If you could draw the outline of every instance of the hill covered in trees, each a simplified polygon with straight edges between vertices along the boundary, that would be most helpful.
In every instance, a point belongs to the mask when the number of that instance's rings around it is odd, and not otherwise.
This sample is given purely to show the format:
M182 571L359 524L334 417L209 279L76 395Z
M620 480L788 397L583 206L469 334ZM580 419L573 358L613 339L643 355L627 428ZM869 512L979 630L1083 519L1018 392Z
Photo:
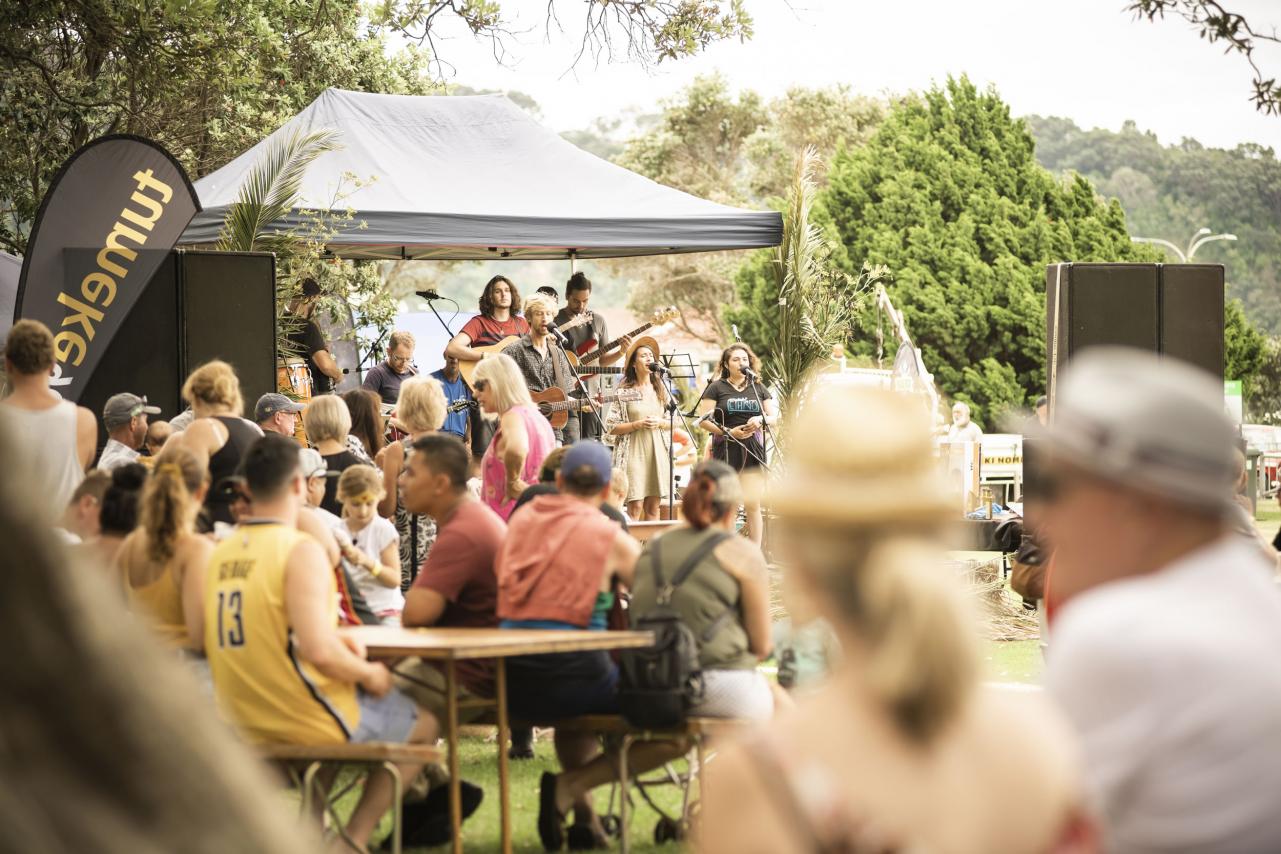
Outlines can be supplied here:
M1237 242L1216 241L1198 250L1194 260L1225 265L1229 296L1240 299L1251 322L1270 335L1281 335L1281 167L1272 148L1250 142L1231 150L1208 148L1189 138L1175 145L1162 145L1155 135L1127 122L1120 131L1080 129L1070 118L1029 116L1024 119L1036 142L1035 154L1039 162L1052 172L1076 171L1091 181L1102 196L1118 198L1125 212L1130 235L1166 239L1183 248L1200 227L1237 235Z

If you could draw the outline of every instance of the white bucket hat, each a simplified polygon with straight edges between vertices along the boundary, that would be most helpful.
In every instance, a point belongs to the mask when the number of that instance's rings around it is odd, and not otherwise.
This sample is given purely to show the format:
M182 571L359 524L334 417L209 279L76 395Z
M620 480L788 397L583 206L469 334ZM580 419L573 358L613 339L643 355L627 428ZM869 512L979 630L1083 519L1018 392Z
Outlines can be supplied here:
M1059 461L1119 485L1165 497L1178 503L1226 512L1234 503L1236 427L1225 412L1221 385L1211 375L1178 360L1128 348L1102 347L1089 349L1074 359L1062 377L1053 402L1050 425L1038 434L1044 439L1050 465Z

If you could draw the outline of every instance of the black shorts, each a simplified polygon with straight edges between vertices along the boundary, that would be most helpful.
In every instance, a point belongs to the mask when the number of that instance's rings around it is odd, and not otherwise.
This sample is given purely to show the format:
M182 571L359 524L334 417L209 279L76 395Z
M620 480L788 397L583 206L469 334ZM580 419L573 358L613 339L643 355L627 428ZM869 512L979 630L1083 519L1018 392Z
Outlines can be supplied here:
M764 447L757 438L754 436L739 443L728 438L713 445L713 458L725 462L738 472L762 467L765 456Z
M586 714L614 714L618 712L617 693L618 671L607 652L601 651L558 653L513 657L506 664L509 714L513 719L526 723L542 724Z

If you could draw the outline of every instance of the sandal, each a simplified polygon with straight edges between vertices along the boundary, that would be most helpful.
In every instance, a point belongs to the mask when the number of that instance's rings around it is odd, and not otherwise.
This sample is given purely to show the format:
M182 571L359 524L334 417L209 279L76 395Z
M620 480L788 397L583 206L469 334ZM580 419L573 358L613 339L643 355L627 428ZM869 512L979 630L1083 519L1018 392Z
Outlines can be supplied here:
M562 814L558 811L556 803L556 788L557 776L549 772L543 772L540 781L539 813L537 823L538 834L545 850L549 852L560 851L564 845L565 839Z

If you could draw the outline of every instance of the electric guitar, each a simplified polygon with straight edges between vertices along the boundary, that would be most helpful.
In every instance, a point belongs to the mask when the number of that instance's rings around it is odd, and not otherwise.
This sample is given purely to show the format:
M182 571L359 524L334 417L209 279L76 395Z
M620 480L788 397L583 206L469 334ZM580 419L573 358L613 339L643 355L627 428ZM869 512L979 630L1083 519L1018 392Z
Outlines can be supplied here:
M520 335L512 335L504 338L494 344L471 348L478 352L490 354L497 354L519 340ZM476 369L481 363L484 357L480 361L459 360L459 368L463 378L469 387L472 387L472 379ZM558 327L563 331L577 327L591 322L591 315L585 313L577 316Z
M624 338L633 338L656 326L666 323L677 317L679 313L674 305L654 311L650 321L632 330L625 335L610 341L601 346L597 346L598 342L594 339L588 339L572 353L567 351L567 355L572 363L577 367L595 361L619 346ZM579 372L583 373L583 369L579 367ZM578 315L582 317L587 315Z
M561 429L567 424L569 411L583 411L591 405L583 398L570 398L564 390L558 387L552 387L545 390L531 393L531 398L540 411L549 421L554 429ZM614 401L633 401L641 399L643 391L639 388L624 388L594 393L591 398L599 404Z

